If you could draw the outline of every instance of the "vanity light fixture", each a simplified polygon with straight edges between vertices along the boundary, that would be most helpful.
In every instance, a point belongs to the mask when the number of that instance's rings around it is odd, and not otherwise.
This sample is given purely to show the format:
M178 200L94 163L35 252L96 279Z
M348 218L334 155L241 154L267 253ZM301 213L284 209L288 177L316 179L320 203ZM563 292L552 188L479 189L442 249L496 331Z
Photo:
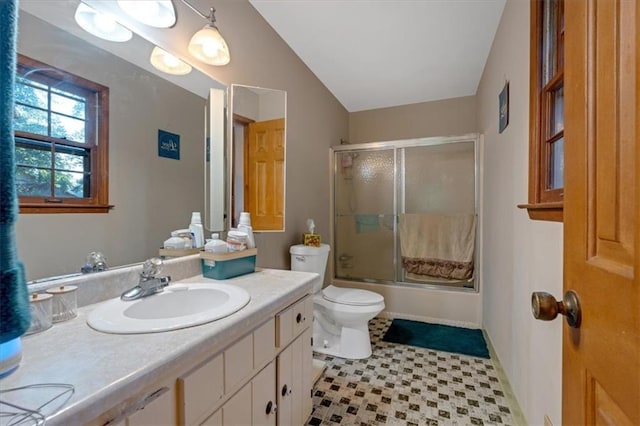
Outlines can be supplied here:
M199 60L207 64L220 66L228 64L230 60L230 53L226 42L220 33L215 23L215 8L211 7L209 15L205 15L196 9L185 0L182 0L186 5L203 18L210 21L204 27L193 35L189 43L188 48L190 53Z
M100 12L81 2L79 3L75 13L75 19L79 26L94 36L110 41L119 42L125 42L131 39L133 34L130 30L120 24L107 14Z
M179 75L186 75L192 71L192 67L188 64L157 46L155 46L151 53L150 62L157 69L168 74Z
M175 9L171 0L117 0L118 6L130 16L140 22L146 25L158 28L171 28L176 22L176 14Z

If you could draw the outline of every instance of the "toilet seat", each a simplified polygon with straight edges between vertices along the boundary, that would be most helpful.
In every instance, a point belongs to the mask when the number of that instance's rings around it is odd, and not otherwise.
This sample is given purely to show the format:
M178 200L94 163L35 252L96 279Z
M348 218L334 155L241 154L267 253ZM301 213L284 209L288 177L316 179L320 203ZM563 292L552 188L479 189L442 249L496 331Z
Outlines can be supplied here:
M350 288L343 288L330 285L322 290L323 298L331 302L345 305L360 306L366 306L378 304L384 301L383 296L374 292L365 290Z

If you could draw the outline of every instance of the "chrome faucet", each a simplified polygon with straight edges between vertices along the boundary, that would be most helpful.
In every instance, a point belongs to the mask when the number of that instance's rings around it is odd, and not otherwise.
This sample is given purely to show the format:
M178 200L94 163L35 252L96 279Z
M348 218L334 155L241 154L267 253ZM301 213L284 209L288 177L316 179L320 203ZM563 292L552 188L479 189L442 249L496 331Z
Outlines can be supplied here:
M156 277L162 269L163 263L160 258L152 258L145 261L143 265L143 269L140 275L138 284L134 287L122 293L121 300L128 301L139 299L163 291L164 287L168 286L171 281L171 276Z
M98 272L102 271L107 270L106 257L100 252L91 252L87 257L85 263L81 268L81 272L84 274L94 272Z

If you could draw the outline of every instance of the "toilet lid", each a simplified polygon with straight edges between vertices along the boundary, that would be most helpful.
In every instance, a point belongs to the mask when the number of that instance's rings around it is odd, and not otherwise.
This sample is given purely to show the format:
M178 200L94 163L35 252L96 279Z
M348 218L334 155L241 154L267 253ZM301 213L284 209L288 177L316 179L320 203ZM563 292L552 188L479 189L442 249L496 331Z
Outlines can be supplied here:
M377 293L365 290L349 288L341 288L330 285L323 290L323 297L329 301L342 304L364 306L379 303L384 301L383 297Z

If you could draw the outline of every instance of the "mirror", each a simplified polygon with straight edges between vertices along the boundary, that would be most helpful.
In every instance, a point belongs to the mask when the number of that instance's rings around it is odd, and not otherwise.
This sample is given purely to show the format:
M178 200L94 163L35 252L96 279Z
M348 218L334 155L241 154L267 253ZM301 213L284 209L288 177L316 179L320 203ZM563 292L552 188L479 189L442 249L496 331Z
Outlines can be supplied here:
M232 84L230 98L230 133L228 137L230 144L230 182L229 199L231 227L237 227L240 213L245 211L250 213L253 231L284 231L285 218L286 134L286 91Z
M43 1L23 0L20 4L18 51L29 57L110 87L109 166L109 202L115 206L108 214L21 214L16 227L19 256L25 265L28 280L78 272L89 252L102 251L110 268L139 262L158 255L158 250L174 230L188 227L192 211L204 211L203 150L204 108L210 89L215 88L222 92L222 103L226 102L226 86L195 70L187 76L169 76L154 69L148 61L153 45L137 35L127 43L112 43L98 39L86 33L76 25L73 18L78 0ZM159 157L157 151L159 129L180 135L180 160ZM211 115L224 125L224 106L219 103Z

